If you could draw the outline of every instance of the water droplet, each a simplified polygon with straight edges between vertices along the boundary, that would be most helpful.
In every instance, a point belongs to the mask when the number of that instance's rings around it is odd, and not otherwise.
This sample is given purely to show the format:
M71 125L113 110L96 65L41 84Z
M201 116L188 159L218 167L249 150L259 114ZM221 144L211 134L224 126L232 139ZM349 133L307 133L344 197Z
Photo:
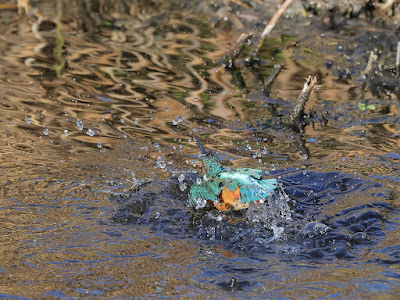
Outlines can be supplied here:
M69 135L69 131L68 130L64 130L64 133L67 138Z
M199 100L196 96L194 99L194 101L198 101Z
M184 118L183 116L179 116L173 120L172 123L174 126L175 126L180 123L186 120Z
M159 168L160 167L162 169L164 169L166 167L166 163L164 162L163 158L159 156L157 160L157 164Z
M95 137L95 132L96 134L95 130L88 128L86 134L93 137L94 135Z
M187 188L187 187L186 183L182 182L179 184L179 187L182 192L186 190Z
M102 144L100 140L97 145L98 148L102 148Z
M29 126L31 123L31 119L28 117L26 117L26 121Z
M159 143L155 142L154 143L154 147L158 150L156 151L161 152L161 147Z
M82 131L84 127L83 124L83 122L79 119L77 119L76 124L78 128L79 131Z
M206 206L207 202L205 199L197 198L195 198L194 201L195 204L195 208L204 208Z
M120 121L123 125L125 122L125 120L121 118Z
M246 147L248 150L251 150L251 145L249 144L247 144Z
M45 134L47 136L49 134L49 130L46 128L47 129L43 129L44 136Z
M169 111L169 107L166 107L166 111L168 112Z
M185 174L181 174L180 176L179 174L178 180L179 182L183 182L185 178Z

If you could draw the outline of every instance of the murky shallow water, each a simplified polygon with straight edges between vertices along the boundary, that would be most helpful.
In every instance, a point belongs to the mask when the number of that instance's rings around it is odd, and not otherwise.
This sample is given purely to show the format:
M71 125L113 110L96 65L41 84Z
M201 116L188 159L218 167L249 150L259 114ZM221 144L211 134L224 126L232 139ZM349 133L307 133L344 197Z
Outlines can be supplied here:
M51 31L40 40L32 32L30 19L18 16L15 10L1 10L0 107L0 148L2 176L0 180L0 239L3 258L0 263L0 297L117 297L310 298L333 298L396 297L400 288L399 193L399 128L395 101L386 90L363 89L358 76L369 58L359 49L368 49L368 37L375 32L361 22L356 38L352 30L338 32L307 26L307 22L290 20L275 29L274 37L268 44L260 72L267 75L276 61L285 63L285 70L279 75L269 99L260 93L261 85L246 67L241 70L250 94L237 88L219 61L238 34L223 25L212 28L217 16L185 8L167 15L150 8L147 12L130 19L121 13L115 26L97 25L101 30L95 34L85 33L80 25L65 19L62 30L65 43L62 54L67 63L58 79L52 67L57 62L54 54L55 34ZM192 138L194 132L208 148L217 150L225 165L260 167L277 177L290 203L290 218L271 218L270 211L254 206L246 212L226 215L210 210L194 211L188 208L187 191L198 175L198 150ZM304 137L281 128L279 116L288 113L308 74L320 74L321 86L310 99L309 107L316 109L315 126L306 126ZM376 109L363 111L358 103L374 104ZM243 20L257 23L254 15L244 14ZM351 78L337 79L344 71L353 73ZM278 104L275 112L268 103Z

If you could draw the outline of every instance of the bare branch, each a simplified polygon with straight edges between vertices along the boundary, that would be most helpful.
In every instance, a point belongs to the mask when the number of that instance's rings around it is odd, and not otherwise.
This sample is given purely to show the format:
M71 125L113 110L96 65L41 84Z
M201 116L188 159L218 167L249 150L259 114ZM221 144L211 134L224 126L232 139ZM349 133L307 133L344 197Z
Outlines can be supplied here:
M397 45L396 62L396 74L399 79L400 75L400 40Z
M367 65L363 73L365 75L369 75L370 72L373 67L374 62L376 61L378 57L372 52L371 52Z
M272 85L276 79L282 69L282 65L275 64L274 67L274 69L270 75L264 80L263 87L264 93L267 95L269 95L271 88Z
M246 45L248 39L252 37L252 34L242 33L238 39L235 45L233 50L227 55L230 59L231 60L231 64L234 64L236 60L240 55L243 51Z
M266 38L267 38L281 16L286 10L293 0L286 0L274 15L269 22L262 33L261 36L260 40L255 52L253 54L258 55L260 50L262 47Z
M308 100L311 93L315 86L317 81L316 77L312 77L311 74L307 79L306 83L304 85L303 89L298 98L295 106L289 118L288 125L294 128L297 128L299 124L299 119L301 115L304 111L305 106Z

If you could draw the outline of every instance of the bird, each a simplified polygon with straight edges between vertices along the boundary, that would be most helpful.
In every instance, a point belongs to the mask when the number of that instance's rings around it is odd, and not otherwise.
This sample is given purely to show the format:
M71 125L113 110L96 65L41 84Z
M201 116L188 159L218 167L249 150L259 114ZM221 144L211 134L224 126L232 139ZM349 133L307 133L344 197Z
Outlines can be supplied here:
M189 205L193 207L204 207L208 202L218 210L223 211L235 211L248 208L251 202L262 203L271 195L273 194L278 184L276 179L262 179L263 171L259 169L245 168L238 168L232 171L226 171L215 151L209 150L205 150L197 138L194 138L200 148L201 152L200 157L202 161L202 167L203 179L198 179L192 186L189 192Z

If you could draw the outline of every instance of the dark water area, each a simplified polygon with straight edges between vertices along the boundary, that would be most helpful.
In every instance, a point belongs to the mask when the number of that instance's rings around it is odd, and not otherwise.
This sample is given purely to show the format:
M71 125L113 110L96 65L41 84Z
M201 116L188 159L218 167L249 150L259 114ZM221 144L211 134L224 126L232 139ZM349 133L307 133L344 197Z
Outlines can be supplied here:
M247 66L243 56L236 63L241 75L224 68L224 59L242 32L251 32L255 35L244 51L245 56L257 43L260 33L277 8L275 2L250 1L252 8L238 1L217 1L194 4L188 1L95 1L81 1L20 1L20 13L15 0L0 4L0 165L0 180L0 299L116 298L309 299L398 299L400 288L400 152L399 86L395 68L398 31L394 24L373 19L336 16L337 26L324 24L324 16L313 16L295 2L281 18L262 48L256 72ZM216 151L226 168L249 167L262 169L279 183L278 191L263 205L251 205L247 210L225 213L209 208L192 209L188 202L188 190L201 177L199 153L193 134L199 138L205 147ZM318 85L307 103L305 120L300 132L289 129L283 121L292 109L308 75L317 75ZM263 90L263 80L274 70L274 64L285 64L268 94ZM365 70L372 51L378 57L369 76Z

